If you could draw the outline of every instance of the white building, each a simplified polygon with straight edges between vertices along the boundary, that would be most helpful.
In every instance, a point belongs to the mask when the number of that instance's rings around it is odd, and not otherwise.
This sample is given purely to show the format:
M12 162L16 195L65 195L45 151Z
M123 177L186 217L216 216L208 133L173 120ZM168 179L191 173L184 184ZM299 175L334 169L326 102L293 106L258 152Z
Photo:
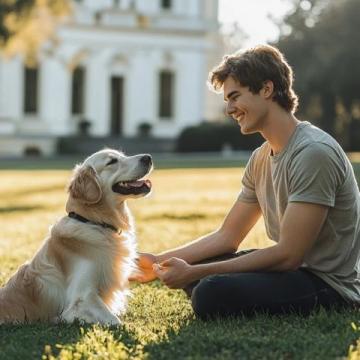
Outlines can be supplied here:
M0 154L9 154L14 151L13 146L9 147L9 142L18 141L17 153L22 154L25 147L37 143L45 153L53 153L53 141L56 137L76 134L80 122L85 119L91 123L90 133L95 136L136 136L141 123L149 123L152 127L152 134L157 137L176 137L184 127L219 116L219 106L214 106L214 101L206 85L208 71L219 59L221 48L218 32L218 0L79 0L74 2L74 11L71 19L57 29L57 47L46 43L39 53L37 67L27 67L20 56L0 60Z

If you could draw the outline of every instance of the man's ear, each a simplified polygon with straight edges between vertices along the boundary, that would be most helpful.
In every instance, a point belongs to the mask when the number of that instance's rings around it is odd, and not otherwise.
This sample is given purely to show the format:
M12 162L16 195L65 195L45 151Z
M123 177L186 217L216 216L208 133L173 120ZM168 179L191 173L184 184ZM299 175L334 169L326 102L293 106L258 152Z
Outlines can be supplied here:
M263 86L261 90L265 98L268 99L272 97L274 92L274 85L272 81L270 80L266 80L263 84Z
M96 204L101 200L102 196L102 192L101 187L99 183L95 169L89 166L84 167L82 166L77 166L74 171L74 175L70 183L68 191L72 197L81 201L87 204Z

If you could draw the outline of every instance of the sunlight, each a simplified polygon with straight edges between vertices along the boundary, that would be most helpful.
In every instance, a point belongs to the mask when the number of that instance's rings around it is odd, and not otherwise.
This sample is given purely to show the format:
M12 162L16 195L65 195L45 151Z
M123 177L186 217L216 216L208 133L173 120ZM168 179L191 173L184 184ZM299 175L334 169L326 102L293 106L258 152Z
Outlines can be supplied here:
M279 29L270 18L271 17L276 20L280 19L288 12L292 9L292 5L290 1L286 0L254 0L250 1L244 0L219 0L219 21L223 24L225 33L232 23L237 23L242 30L246 33L247 37L244 41L243 46L251 46L276 40L279 34Z

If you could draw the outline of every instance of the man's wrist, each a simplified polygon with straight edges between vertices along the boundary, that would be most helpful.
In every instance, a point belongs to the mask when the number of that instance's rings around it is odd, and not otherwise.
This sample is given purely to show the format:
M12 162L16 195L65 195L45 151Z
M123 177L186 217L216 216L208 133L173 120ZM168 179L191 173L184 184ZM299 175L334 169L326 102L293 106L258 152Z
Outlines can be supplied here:
M192 269L193 278L192 281L198 280L212 274L211 267L212 264L199 264L197 265L191 265Z
M159 264L164 261L168 259L170 257L165 254L161 254L161 253L159 254L154 254L156 261L156 263L160 263Z

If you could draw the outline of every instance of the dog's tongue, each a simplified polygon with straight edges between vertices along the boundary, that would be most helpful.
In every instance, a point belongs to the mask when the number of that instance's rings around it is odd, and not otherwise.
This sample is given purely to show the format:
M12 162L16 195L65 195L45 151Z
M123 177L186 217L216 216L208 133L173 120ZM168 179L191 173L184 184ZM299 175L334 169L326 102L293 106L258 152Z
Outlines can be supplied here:
M136 180L138 181L133 181L126 183L132 187L140 187L144 185L144 184L148 186L149 187L151 186L151 182L148 180Z

